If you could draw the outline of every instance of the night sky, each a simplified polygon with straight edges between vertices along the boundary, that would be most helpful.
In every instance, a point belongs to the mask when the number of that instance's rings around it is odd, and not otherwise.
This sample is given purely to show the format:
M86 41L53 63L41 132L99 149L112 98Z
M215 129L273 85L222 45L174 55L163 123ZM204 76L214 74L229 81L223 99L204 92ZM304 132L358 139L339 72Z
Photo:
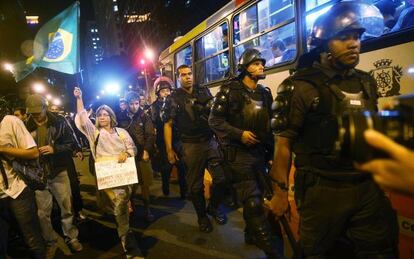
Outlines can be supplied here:
M0 74L0 95L17 93L16 88L20 87L20 83L16 84L10 73L3 69L4 62L15 62L24 60L30 51L31 41L41 26L46 22L73 3L73 1L67 0L17 0L13 1L0 1L0 61L1 65ZM146 39L154 44L153 48L158 52L160 52L171 44L176 36L183 35L226 4L230 0L152 0L150 10L154 21L151 25L157 32L157 39ZM94 20L94 12L92 4L92 0L80 0L81 12L81 45L84 25L87 20ZM27 25L25 19L25 15L40 15L40 24L36 25ZM136 0L132 1L124 0L118 0L120 4L124 1L128 4L132 3L141 8L150 2L143 0Z

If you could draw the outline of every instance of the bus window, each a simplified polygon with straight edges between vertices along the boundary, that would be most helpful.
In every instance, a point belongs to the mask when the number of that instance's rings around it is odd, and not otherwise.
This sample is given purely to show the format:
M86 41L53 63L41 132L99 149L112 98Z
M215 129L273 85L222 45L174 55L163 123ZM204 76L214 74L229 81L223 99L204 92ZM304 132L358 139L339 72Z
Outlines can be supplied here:
M195 67L196 79L199 84L203 84L218 80L223 79L229 75L229 65L228 38L228 27L227 23L224 23L209 33L197 40L195 44Z
M190 45L185 48L181 50L175 54L175 62L176 68L180 66L180 65L184 65L184 64L190 67L192 67L192 49L191 45ZM176 85L178 88L179 84L178 79L176 79Z
M378 1L371 1L379 10L383 16L385 28L384 29L384 34L397 32L406 29L414 27L414 1L412 0L399 1L385 0Z
M331 0L307 0L306 3L306 11L308 11L315 8L316 7L317 7L330 1Z
M262 0L255 5L235 16L234 21L235 57L236 64L241 54L248 48L255 48L261 51L262 55L267 61L266 66L270 67L280 63L288 62L294 60L297 52L296 47L296 36L293 1L289 0ZM241 34L240 29L237 29L242 19L240 17L246 13L258 9L257 18L250 16L250 21L257 23L260 33L252 34L249 35L251 39L243 42L243 37L238 42L237 40ZM244 27L248 28L250 24L243 24ZM285 23L291 21L291 22L281 26L281 23ZM256 37L252 38L253 35L257 35Z
M234 21L234 41L237 45L237 43L246 39L253 35L258 33L257 9L256 5L255 5L235 16Z
M260 37L261 47L263 56L267 61L266 67L270 67L280 63L287 62L294 60L296 56L297 51L296 46L296 39L295 26L293 22L287 25L273 31ZM266 54L270 52L270 57L263 53L264 49ZM264 45L269 43L270 41L270 45Z
M183 49L176 53L175 58L175 63L177 67L184 64L190 66L191 68L192 60L192 50L191 46L187 46L187 47Z
M261 32L278 24L286 21L294 17L294 11L293 4L291 0L285 0L277 1L267 0L263 0L258 3L259 31Z

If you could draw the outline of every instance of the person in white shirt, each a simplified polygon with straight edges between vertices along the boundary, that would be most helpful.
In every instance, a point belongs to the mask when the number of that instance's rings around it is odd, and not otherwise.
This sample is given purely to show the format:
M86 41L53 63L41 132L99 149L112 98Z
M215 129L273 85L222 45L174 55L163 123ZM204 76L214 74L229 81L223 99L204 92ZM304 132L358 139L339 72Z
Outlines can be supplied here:
M7 258L7 230L9 217L7 212L11 212L16 219L25 241L33 258L46 258L46 249L45 242L41 234L41 232L34 193L16 173L11 166L10 161L16 158L23 159L36 159L40 156L35 142L21 120L14 116L8 115L7 103L2 99L0 99L0 152L1 162L0 167L1 171L0 180L0 258Z
M75 86L74 93L77 103L77 114L75 120L76 125L81 132L86 136L90 144L90 148L95 161L101 161L105 159L117 159L119 163L124 163L128 157L134 157L138 151L132 139L126 130L121 128L116 127L117 123L115 114L109 106L105 105L100 106L96 111L96 122L94 125L89 118L84 106L82 98L82 90ZM132 185L126 185L102 190L107 196L111 202L111 207L116 221L118 236L120 237L123 248L126 254L127 258L136 258L142 254L138 247L134 235L130 230L129 221L128 203L132 192Z

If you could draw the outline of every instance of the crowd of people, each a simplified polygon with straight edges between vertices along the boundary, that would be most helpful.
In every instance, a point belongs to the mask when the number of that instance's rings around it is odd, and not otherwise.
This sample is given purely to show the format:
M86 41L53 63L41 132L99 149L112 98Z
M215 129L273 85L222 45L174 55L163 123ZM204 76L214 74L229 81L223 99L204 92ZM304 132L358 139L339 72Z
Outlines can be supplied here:
M354 68L359 63L360 37L365 30L356 14L360 3L342 2L332 7L328 13L317 19L322 28L317 28L312 40L319 52L312 65L299 70L280 85L274 100L270 89L258 83L264 76L266 61L257 49L247 49L242 53L238 62L238 75L223 84L214 99L208 88L194 84L191 67L184 64L175 69L180 88L175 88L171 79L162 76L153 83L157 99L149 106L141 94L131 91L120 101L120 114L107 105L102 105L94 112L84 106L81 89L75 86L73 94L76 104L76 115L74 120L58 114L55 107L49 107L44 96L33 94L26 99L26 108L15 108L13 117L4 100L0 100L0 153L1 157L0 198L0 257L7 257L7 234L13 216L33 258L53 258L57 248L57 235L52 227L51 218L53 198L59 207L62 232L68 247L75 253L83 250L75 220L83 217L79 182L72 157L83 159L82 147L87 143L90 154L90 170L94 170L94 163L111 159L123 164L130 157L134 158L140 184L124 185L97 191L97 195L108 201L110 213L114 215L118 236L127 258L140 258L142 254L130 226L130 214L134 209L138 186L144 206L144 218L149 222L155 220L150 208L150 187L155 169L161 173L163 195L168 196L170 178L174 165L177 170L181 199L188 199L192 202L200 231L209 234L213 229L212 219L219 225L226 224L227 218L220 208L226 193L231 193L243 208L245 243L256 245L269 258L281 258L285 256L282 232L277 219L288 212L289 171L293 160L295 168L295 199L300 215L300 245L305 258L324 258L335 253L334 247L337 242L345 240L359 258L398 258L398 228L395 213L380 186L413 194L413 152L397 144L375 131L367 131L365 136L368 143L390 154L389 159L379 159L356 165L349 157L341 157L334 149L336 137L336 117L346 110L377 110L376 81L367 73ZM14 161L29 161L38 160L46 176L45 188L32 189L30 184L19 176ZM212 177L211 193L208 202L205 197L204 175L208 171Z

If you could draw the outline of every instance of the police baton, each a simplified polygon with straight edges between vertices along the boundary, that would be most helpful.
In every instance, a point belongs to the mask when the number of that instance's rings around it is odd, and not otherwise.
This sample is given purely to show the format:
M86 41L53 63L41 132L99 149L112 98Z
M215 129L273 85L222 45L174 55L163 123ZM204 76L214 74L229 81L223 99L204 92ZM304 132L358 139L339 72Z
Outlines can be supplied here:
M297 259L301 259L302 257L302 251L299 244L296 240L290 227L285 215L284 215L280 217L279 220L283 229L287 236L290 244L293 251L293 257L291 258Z

